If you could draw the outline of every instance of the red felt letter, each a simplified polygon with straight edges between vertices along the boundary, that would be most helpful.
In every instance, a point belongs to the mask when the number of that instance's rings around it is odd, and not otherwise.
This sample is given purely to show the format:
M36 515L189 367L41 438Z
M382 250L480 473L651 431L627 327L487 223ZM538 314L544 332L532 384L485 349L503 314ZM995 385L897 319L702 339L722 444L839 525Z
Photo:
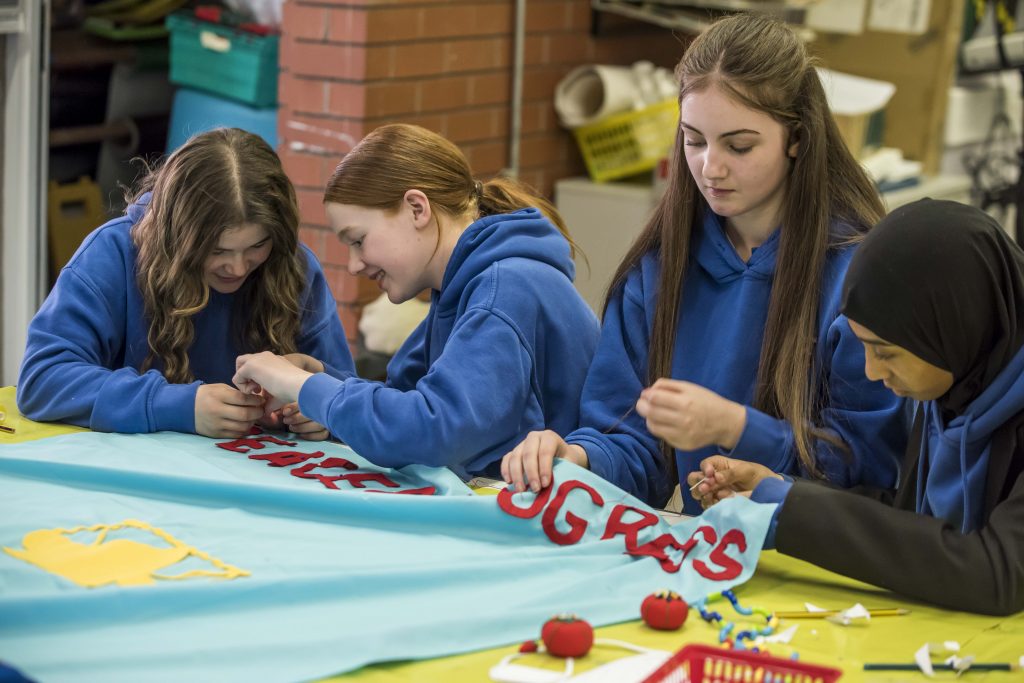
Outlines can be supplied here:
M609 517L602 539L608 539L620 534L625 535L626 547L632 549L638 547L638 532L644 528L656 525L659 519L656 514L623 504L618 504L613 509ZM622 518L626 512L633 512L640 515L640 519L631 523L623 523Z
M311 453L305 453L298 451L281 451L279 452L260 454L252 454L248 455L248 459L266 461L269 466L276 467L289 467L313 458L318 458L324 455L324 452L318 451Z
M265 443L287 446L295 446L298 442L285 441L271 435L255 436L245 437L226 442L217 443L216 445L223 449L239 453L247 453L250 449L257 450L264 448Z
M528 508L521 508L516 506L512 499L513 491L508 488L503 488L499 493L497 497L498 506L505 512L515 517L527 519L535 517L545 505L550 497L552 489L551 484L538 493Z
M587 527L587 521L570 512L566 512L565 519L570 527L570 531L562 532L558 531L555 524L555 519L569 492L579 487L588 493L593 503L598 506L603 506L604 501L597 491L590 486L578 480L568 480L560 485L557 493L551 504L545 511L542 518L542 527L549 538L554 542L561 545L570 545L578 542L585 532Z
M312 473L312 470L317 468L326 469L341 469L354 470L357 466L347 459L338 457L332 457L319 462L309 463L293 469L289 472L294 476L302 478L313 479L320 481L325 487L336 490L338 488L333 483L338 477Z
M627 546L627 554L638 556L650 556L656 558L665 572L670 573L678 572L686 555L697 542L692 538L682 545L673 535L666 533L640 546L632 547ZM683 553L679 563L672 562L665 549L668 545Z
M712 580L731 580L739 576L742 571L742 565L736 560L728 556L726 552L729 545L736 545L741 552L745 552L747 545L744 533L738 529L732 529L724 534L721 541L709 555L709 559L718 566L722 567L721 571L712 571L702 560L696 560L692 563L697 572L705 578Z

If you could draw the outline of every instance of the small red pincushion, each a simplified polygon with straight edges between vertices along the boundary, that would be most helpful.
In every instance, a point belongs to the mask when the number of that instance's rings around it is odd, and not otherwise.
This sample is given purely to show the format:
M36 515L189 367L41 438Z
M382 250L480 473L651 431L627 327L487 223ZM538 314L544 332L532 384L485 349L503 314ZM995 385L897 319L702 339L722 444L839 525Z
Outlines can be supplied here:
M689 609L687 604L676 592L664 590L648 595L644 600L641 607L641 616L643 620L649 627L660 630L676 630L680 628L687 618Z
M573 615L559 615L548 620L542 627L541 638L550 654L561 657L581 657L586 655L593 644L594 634L592 626L587 622Z
M533 640L527 640L522 643L519 648L519 653L534 653L538 651L538 646L537 641Z

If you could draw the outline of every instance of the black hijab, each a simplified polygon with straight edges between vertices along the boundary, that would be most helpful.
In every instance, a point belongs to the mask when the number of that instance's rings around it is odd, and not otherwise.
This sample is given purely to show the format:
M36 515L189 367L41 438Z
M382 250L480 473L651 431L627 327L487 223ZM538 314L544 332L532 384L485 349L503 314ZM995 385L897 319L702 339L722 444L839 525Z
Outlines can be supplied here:
M996 377L1024 344L1024 254L993 218L977 208L956 202L924 199L894 210L870 231L854 255L844 281L841 310L850 319L866 327L876 335L953 374L953 387L936 402L943 410L958 414Z

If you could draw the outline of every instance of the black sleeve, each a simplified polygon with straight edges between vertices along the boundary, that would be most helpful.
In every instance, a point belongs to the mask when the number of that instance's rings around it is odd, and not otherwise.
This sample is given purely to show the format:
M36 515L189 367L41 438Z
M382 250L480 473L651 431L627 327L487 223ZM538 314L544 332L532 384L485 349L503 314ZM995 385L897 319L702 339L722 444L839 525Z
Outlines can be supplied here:
M779 514L776 541L778 551L835 572L947 608L994 615L1008 615L1024 610L1024 474L1018 474L1006 497L994 507L984 528L965 535L944 521L911 511L896 509L874 500L845 491L799 481L793 485Z

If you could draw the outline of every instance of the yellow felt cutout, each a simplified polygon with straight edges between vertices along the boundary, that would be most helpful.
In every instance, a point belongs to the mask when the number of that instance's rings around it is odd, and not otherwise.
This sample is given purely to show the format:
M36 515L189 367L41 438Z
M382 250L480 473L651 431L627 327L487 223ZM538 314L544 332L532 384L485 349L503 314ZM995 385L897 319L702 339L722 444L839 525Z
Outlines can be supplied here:
M70 529L43 529L27 533L22 540L24 550L3 548L8 554L65 578L83 587L93 588L112 583L123 586L154 584L154 579L173 580L201 577L231 579L251 575L246 571L232 566L180 541L162 530L137 520L126 520L118 524L106 525L81 526ZM169 547L161 547L129 539L106 540L108 532L124 528L140 529L167 543ZM192 556L208 562L219 570L194 570L174 575L164 575L156 572ZM99 533L90 544L82 544L69 537L84 531Z

